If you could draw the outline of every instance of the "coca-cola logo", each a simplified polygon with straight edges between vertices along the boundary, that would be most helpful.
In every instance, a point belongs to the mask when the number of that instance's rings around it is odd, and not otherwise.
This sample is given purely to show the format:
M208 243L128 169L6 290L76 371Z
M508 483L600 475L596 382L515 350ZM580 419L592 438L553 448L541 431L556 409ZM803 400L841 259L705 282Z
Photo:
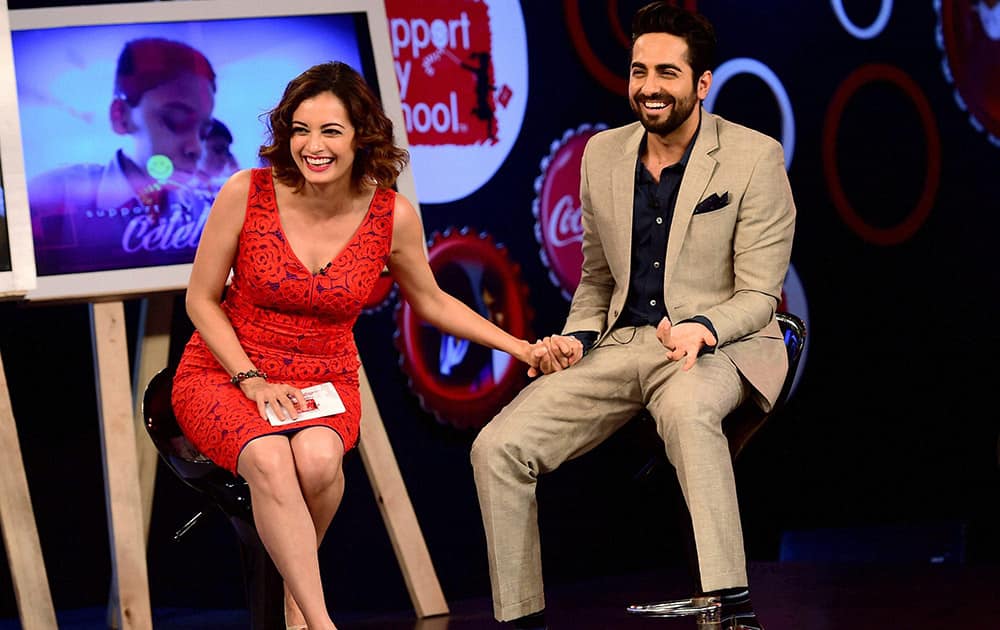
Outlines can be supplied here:
M607 126L602 124L586 125L565 132L561 139L552 143L550 154L541 161L541 173L536 179L534 185L536 197L533 203L533 213L536 219L535 230L536 239L540 245L540 257L549 270L552 282L561 289L563 295L569 300L579 283L583 259L581 246L583 234L582 215L579 196L581 163L584 149L589 138Z
M419 319L404 299L399 305L396 315L398 329L395 339L402 369L409 377L410 386L426 410L434 414L439 421L461 428L480 428L500 411L526 383L526 366L502 351L493 350L440 331ZM519 267L510 261L506 248L495 243L491 236L465 229L433 234L428 247L428 260L435 277L443 289L460 300L483 317L518 338L529 338L531 313L527 301L527 286L521 281Z
M510 0L386 0L386 7L393 58L402 104L402 111L420 202L445 203L471 194L491 178L509 153L520 130L527 101L527 58L526 37L520 5Z
M555 247L563 247L576 242L581 242L583 233L579 200L568 194L560 198L548 222L547 239Z
M1000 0L940 0L934 4L938 12L937 41L945 56L942 66L947 80L953 83L956 93L956 102L968 112L972 126L986 133L991 143L1000 147L1000 91L996 90L1000 82Z

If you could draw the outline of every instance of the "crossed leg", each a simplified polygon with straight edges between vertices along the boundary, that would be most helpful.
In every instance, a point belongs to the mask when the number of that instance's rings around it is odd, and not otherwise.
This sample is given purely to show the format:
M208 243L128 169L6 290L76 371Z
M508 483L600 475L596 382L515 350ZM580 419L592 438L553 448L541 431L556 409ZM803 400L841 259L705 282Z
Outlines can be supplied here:
M304 429L292 437L291 442L296 469L302 491L315 528L317 550L343 498L345 480L342 469L343 445L338 435L333 431L322 428ZM285 609L286 625L291 628L305 625L305 617L285 583Z
M340 503L344 486L342 470L343 445L335 432L324 428L309 428L297 433L291 438L279 435L256 438L245 447L239 458L238 471L246 480L250 488L256 526L261 539L286 584L286 609L292 601L291 614L299 616L311 630L330 630L336 628L327 610L319 570L318 545ZM294 623L301 625L299 619L289 619Z

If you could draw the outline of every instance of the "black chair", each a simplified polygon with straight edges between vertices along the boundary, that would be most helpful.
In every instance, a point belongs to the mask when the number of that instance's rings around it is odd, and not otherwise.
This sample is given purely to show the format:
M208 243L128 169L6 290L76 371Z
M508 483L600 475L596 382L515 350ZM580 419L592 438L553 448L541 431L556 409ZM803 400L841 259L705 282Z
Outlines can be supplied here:
M204 495L228 517L239 538L245 591L253 630L272 630L285 627L284 610L283 581L259 538L254 524L249 489L245 480L218 466L202 455L183 434L175 418L171 402L173 368L166 368L155 375L147 386L143 398L143 415L147 431L163 461L184 483ZM174 535L175 541L185 534L204 514L199 512Z
M788 313L777 313L776 318L782 331L789 364L788 371L778 398L770 411L765 413L752 403L745 404L726 417L723 422L723 430L728 439L731 457L735 461L754 435L759 431L768 419L780 411L788 399L807 337L806 325L798 316ZM631 615L669 618L695 615L699 630L714 630L720 628L719 616L721 607L720 599L713 597L695 597L686 599L647 604L628 605L627 612ZM657 436L653 442L659 444L660 448L637 474L637 479L649 476L653 471L669 463L663 452L662 442ZM686 544L697 576L697 556L694 550L693 532L690 528L690 517L684 506L680 511L683 521L683 530L689 539ZM647 424L655 431L651 418Z

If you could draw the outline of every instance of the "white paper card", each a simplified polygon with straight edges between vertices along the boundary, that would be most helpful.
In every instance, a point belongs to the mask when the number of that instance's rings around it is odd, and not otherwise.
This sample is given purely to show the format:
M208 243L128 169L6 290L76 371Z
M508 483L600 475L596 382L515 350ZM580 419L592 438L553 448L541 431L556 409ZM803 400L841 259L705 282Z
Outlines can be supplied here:
M305 398L304 405L305 410L300 413L294 418L289 419L279 418L269 405L265 406L266 415L270 423L274 426L281 426L315 418L336 415L347 411L338 393L332 383L326 382L320 384L301 389Z

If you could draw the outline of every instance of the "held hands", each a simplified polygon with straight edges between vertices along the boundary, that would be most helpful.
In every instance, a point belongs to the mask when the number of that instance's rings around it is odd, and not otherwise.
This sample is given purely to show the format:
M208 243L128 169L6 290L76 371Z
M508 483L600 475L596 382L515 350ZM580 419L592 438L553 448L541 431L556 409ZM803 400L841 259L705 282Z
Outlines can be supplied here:
M531 357L529 364L528 376L533 377L543 374L547 374L568 368L580 360L583 355L583 346L580 340L573 336L551 335L536 342L532 348Z
M253 378L242 381L239 385L245 396L256 403L261 418L266 420L265 404L269 404L279 418L294 419L300 412L300 406L304 400L301 390L290 385L278 383L272 383L262 378Z
M579 361L583 354L583 345L576 337L568 336L553 335L532 343L524 340L518 340L518 347L511 354L517 359L529 366L527 373L530 378L567 368Z
M656 335L661 344L668 350L667 358L673 361L685 360L682 369L686 371L693 367L703 347L716 345L717 340L705 326L697 322L683 322L673 327L667 318L662 318L656 330Z

